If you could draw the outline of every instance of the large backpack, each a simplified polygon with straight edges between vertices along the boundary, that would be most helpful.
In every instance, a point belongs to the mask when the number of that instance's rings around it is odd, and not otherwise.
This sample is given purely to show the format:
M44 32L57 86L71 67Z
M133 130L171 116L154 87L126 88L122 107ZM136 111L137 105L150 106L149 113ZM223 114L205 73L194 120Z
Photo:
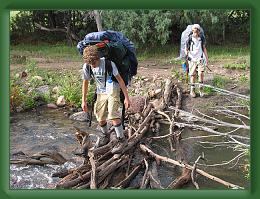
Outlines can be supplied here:
M84 39L78 43L77 48L82 55L85 47L89 45L96 45L98 49L100 57L105 57L106 61L107 60L113 61L116 65L118 69L119 73L123 79L126 85L128 85L129 80L135 75L137 74L137 68L138 64L135 53L135 48L133 43L128 39L120 32L108 30L107 31L95 32L90 33L86 35ZM106 64L106 68L108 68L107 72L112 72L112 67ZM114 76L112 78L113 81L117 81Z
M182 32L181 37L180 54L180 58L184 59L186 58L185 51L186 44L188 49L191 47L192 37L192 29L193 23L192 25L188 25L184 31ZM203 50L203 45L206 43L205 36L203 28L200 28L200 33L199 37L200 36L202 40L202 48Z

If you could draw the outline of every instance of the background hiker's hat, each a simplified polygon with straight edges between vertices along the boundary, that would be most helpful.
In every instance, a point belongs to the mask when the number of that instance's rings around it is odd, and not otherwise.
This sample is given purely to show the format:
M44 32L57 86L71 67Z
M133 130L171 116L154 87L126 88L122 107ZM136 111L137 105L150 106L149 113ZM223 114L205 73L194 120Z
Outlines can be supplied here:
M196 29L200 30L200 25L199 24L195 24L192 26L192 30Z

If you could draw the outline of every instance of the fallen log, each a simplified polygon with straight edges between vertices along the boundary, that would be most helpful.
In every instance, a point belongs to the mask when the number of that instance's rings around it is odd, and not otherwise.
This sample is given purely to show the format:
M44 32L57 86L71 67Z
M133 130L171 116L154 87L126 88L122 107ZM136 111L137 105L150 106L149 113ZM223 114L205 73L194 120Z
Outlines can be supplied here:
M180 162L167 157L161 156L155 153L147 147L145 145L141 144L140 143L140 147L143 152L147 152L152 157L160 159L162 161L170 163L178 166L184 168L189 169L190 171L194 168L192 166L187 164L181 163ZM234 184L227 182L204 171L200 169L196 169L196 172L203 176L219 183L224 185L225 186L229 188L238 189L244 189L244 188Z

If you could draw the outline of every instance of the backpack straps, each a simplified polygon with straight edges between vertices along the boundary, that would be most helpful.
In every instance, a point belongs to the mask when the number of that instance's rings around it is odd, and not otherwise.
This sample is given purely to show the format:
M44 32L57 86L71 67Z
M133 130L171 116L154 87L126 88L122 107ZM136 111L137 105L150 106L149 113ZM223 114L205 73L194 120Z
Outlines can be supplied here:
M94 79L94 75L90 65L87 65L86 67L87 71L89 74L90 78Z
M105 59L105 86L106 88L107 74L108 74L112 76L113 72L111 61L107 59Z
M192 33L190 33L189 36L188 40L186 44L186 49L187 47L188 51L193 50L193 46L192 44L191 46L192 41L194 43L192 39ZM205 38L201 33L199 36L201 40L201 45L202 53L201 58L203 58L203 51L205 42ZM192 49L190 49L191 47Z

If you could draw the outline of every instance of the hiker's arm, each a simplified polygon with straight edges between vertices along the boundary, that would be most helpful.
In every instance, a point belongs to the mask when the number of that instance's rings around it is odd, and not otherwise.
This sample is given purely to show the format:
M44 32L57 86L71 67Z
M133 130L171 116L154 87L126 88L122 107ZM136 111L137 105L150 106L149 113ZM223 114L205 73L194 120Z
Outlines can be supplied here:
M119 74L114 77L117 79L117 80L120 86L120 88L121 88L125 98L124 102L126 110L127 109L130 107L130 102L127 89L123 80L121 76Z
M208 56L206 46L204 44L203 51L204 52L206 59L206 65L208 65Z
M89 81L87 80L83 80L82 87L82 105L81 105L84 112L87 112L88 111L87 102L86 104L86 99L88 92L88 87Z

